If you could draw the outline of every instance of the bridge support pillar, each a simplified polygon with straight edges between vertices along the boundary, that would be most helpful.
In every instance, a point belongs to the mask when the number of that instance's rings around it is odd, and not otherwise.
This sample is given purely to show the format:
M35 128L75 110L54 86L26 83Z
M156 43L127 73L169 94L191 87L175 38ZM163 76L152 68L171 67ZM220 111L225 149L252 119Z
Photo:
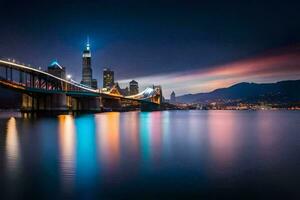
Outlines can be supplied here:
M103 109L103 110L107 110L118 111L122 110L122 106L121 101L120 99L108 98L102 98L101 105Z
M97 112L101 111L100 103L101 103L100 97L80 97L74 98L76 97L70 97L69 101L70 105L70 109L73 111L84 112Z
M26 94L22 94L22 99L21 110L26 111L32 111L33 109L33 99L30 95Z
M53 94L39 95L35 94L35 95L26 94L22 94L22 105L21 110L26 112L33 111L67 111L69 110L67 102L67 96L64 94Z
M150 102L141 102L140 106L140 110L143 111L159 111L160 109L160 104L158 104Z
M68 110L67 101L67 96L64 94L52 94L51 97L51 110L62 111L66 111Z

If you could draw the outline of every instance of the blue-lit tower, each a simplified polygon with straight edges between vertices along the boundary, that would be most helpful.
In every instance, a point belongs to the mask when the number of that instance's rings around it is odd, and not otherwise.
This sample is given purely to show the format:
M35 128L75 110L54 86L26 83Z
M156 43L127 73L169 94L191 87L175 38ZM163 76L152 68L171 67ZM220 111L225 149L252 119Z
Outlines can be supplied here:
M93 88L97 88L97 80L92 78L91 58L91 53L90 48L89 37L87 40L86 46L83 52L82 59L82 79L81 84L83 84Z

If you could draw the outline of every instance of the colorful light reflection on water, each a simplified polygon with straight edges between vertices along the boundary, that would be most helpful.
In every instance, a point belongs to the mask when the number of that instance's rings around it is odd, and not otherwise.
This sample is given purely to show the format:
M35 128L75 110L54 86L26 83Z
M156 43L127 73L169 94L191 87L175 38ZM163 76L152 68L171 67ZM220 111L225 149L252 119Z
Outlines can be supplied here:
M299 143L300 113L283 111L276 112L222 111L168 111L164 112L137 112L119 113L115 112L81 116L61 115L56 118L29 119L20 117L0 117L1 132L0 137L0 166L1 184L5 185L5 194L7 198L14 197L19 193L27 197L35 196L41 198L45 197L54 198L74 197L91 199L99 197L114 198L120 198L127 195L133 198L153 197L202 197L224 195L239 197L250 193L255 197L265 197L283 194L287 197L294 197L298 195L295 175L299 175L297 161L299 161ZM261 186L267 191L264 195L260 191Z

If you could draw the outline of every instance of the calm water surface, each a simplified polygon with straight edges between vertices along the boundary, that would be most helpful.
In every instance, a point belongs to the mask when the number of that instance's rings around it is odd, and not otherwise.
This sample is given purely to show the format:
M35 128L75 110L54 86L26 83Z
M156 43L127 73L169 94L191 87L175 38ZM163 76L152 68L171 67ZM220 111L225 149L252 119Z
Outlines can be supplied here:
M55 199L75 197L79 199L89 199L102 197L102 199L158 199L185 199L194 197L217 198L256 198L267 199L277 197L283 197L287 199L299 199L300 133L300 112L284 111L167 111L163 112L148 112L106 113L77 116L65 115L49 118L29 118L20 114L0 113L0 178L1 187L0 199L24 198L33 197Z

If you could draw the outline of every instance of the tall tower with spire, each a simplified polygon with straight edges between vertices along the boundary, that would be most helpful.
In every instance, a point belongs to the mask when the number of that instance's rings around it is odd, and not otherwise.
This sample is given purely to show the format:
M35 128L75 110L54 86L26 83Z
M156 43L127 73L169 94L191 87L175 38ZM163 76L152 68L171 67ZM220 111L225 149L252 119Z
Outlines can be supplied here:
M86 46L83 52L82 59L82 79L81 84L83 84L93 88L97 88L97 80L92 78L91 58L91 55L89 39L88 37L87 40Z

